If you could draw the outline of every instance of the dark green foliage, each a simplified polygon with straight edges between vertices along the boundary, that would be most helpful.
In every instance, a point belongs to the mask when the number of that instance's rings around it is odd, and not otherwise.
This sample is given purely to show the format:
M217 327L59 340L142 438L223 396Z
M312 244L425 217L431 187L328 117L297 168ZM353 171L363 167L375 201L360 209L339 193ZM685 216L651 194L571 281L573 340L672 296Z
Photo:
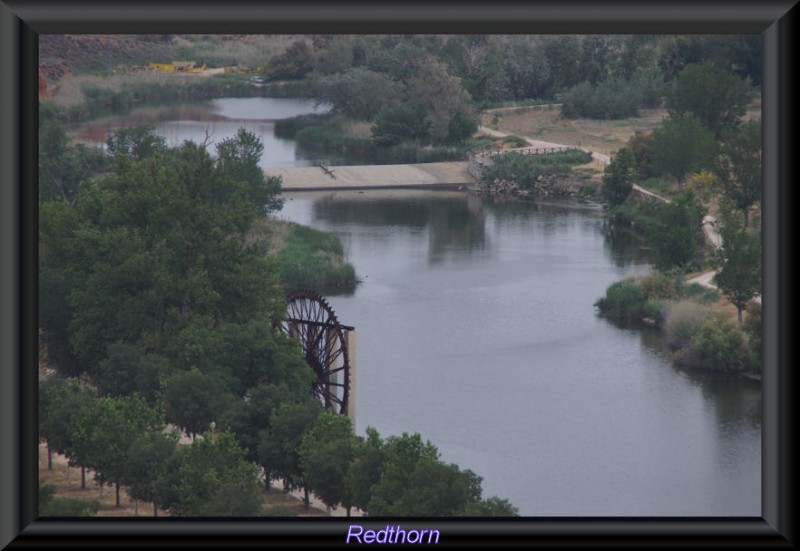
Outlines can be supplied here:
M601 314L621 324L626 325L640 321L645 315L644 307L646 296L640 287L636 283L634 279L630 278L612 284L606 291L605 297L598 299L595 304Z
M96 515L100 508L100 503L95 500L85 500L73 498L63 498L55 497L55 487L50 485L44 485L39 480L39 490L38 494L39 508L39 516L46 517L88 517Z
M742 326L748 337L751 352L749 368L753 371L761 373L763 348L761 304L753 301L749 303L746 309L747 313Z
M494 163L484 174L483 181L490 186L496 180L503 180L516 181L522 189L531 189L539 176L558 175L568 174L573 166L589 162L591 158L589 154L580 150L572 150L563 152L540 155L523 155L513 152L507 153L495 158Z
M157 154L163 154L167 152L166 140L162 137L158 136L154 133L154 127L143 125L127 128L121 128L109 136L106 141L108 151L110 155L125 155L130 157L135 160L142 160Z
M332 105L334 110L349 117L360 120L371 120L383 107L392 106L398 96L397 85L386 75L358 67L317 79L315 86L316 95L318 99Z
M348 510L353 504L352 495L347 484L346 478L353 456L353 449L355 442L351 421L348 417L325 411L319 415L303 437L298 450L298 454L306 485L312 491L330 508L342 503Z
M370 516L453 516L465 513L469 505L479 501L481 496L481 478L469 470L460 470L457 465L440 462L436 447L429 442L423 442L419 434L409 435L405 433L401 436L387 438L384 447L384 461L380 479L372 488L372 496L368 504L367 511Z
M366 512L372 493L372 488L380 480L386 458L386 452L384 448L384 443L377 431L372 427L367 427L366 431L367 435L366 439L358 438L353 446L353 457L347 473L347 487L352 499L352 505Z
M235 399L234 395L228 392L222 379L215 375L201 373L197 368L189 371L177 373L166 381L164 393L164 400L167 421L183 428L187 435L194 436L207 430L212 422L219 418L229 405Z
M567 118L618 119L638 116L639 109L643 103L643 95L638 84L618 79L611 79L595 84L585 81L573 88L565 95L562 106L562 115Z
M163 379L169 375L172 370L170 362L162 356L155 354L149 354L140 346L121 343L113 343L109 345L107 357L99 363L97 370L93 374L93 378L101 395L120 396L136 394L142 397L150 404L154 404L160 395Z
M93 408L94 421L90 429L85 464L95 470L95 479L102 484L116 484L116 506L120 506L119 488L126 472L130 441L141 435L159 432L163 427L163 417L161 412L149 408L144 400L138 396L114 397L106 397L98 399Z
M509 517L518 516L519 511L517 507L513 506L508 500L494 496L489 498L471 502L467 504L463 514L464 516L483 517Z
M260 491L261 486L257 466L245 460L244 451L238 447L232 434L225 432L206 432L203 437L195 440L181 456L175 491L175 502L170 505L170 512L176 516L254 516L260 513L262 502Z
M283 203L280 198L281 190L281 181L279 177L272 177L266 178L263 171L259 165L265 147L254 134L240 128L235 136L224 140L217 145L216 150L218 158L216 166L222 180L229 179L235 182L244 184L248 199L257 205L263 205L266 212L276 211L281 209ZM222 193L230 193L238 187L230 185L227 189L223 188L218 191ZM230 201L230 197L219 197L224 202Z
M626 148L631 151L634 156L636 164L636 171L640 179L647 179L655 175L655 171L653 165L653 148L654 142L652 133L647 133L637 130L627 143Z
M611 163L605 167L602 183L601 192L611 206L620 205L626 200L632 189L636 175L635 159L633 153L629 150L625 148L621 148L614 157Z
M647 239L653 250L653 260L657 269L661 270L680 269L687 270L697 265L703 244L702 221L705 214L705 209L697 200L690 190L676 197L671 203L657 205L654 211L652 224L647 228Z
M668 99L667 108L677 116L692 115L702 124L711 131L715 138L720 139L725 132L735 130L740 123L749 99L750 92L746 83L738 77L716 66L710 61L688 64L680 73L675 81L674 88Z
M265 75L268 79L275 80L300 80L310 73L313 68L314 61L313 52L305 40L297 40L282 53L274 56L270 59L265 70Z
M653 131L652 152L653 169L656 174L670 175L680 182L690 173L712 168L718 148L713 133L691 114L684 116L671 116L664 120L662 126Z
M268 429L262 431L258 449L258 456L259 464L264 470L267 480L278 477L283 478L285 488L305 487L304 473L301 467L299 451L302 440L306 432L310 429L321 412L321 404L316 400L308 400L301 403L284 403L272 414Z
M718 230L721 238L721 246L715 251L714 263L718 270L712 281L737 309L738 321L742 324L742 312L748 302L761 292L761 247L760 234L747 231L746 227L729 202L720 201Z
M105 156L100 149L88 147L81 144L73 146L69 144L68 138L62 126L55 122L46 122L39 130L39 201L65 201L69 203L75 203L78 191L83 182L105 168L107 163Z
M384 146L398 144L405 141L412 141L418 145L430 136L431 124L427 119L425 111L418 106L410 105L391 108L384 108L377 114L372 130L372 138L378 144Z
M157 515L160 506L158 492L168 475L171 458L176 454L177 434L164 434L160 432L151 432L139 436L132 440L128 449L122 481L126 485L129 495L134 499L153 502L154 517Z
M760 203L762 186L761 169L761 131L760 124L755 121L748 121L735 131L727 135L721 147L720 154L717 158L714 167L714 171L718 178L725 194L743 214L745 227L748 223L748 212L751 206Z

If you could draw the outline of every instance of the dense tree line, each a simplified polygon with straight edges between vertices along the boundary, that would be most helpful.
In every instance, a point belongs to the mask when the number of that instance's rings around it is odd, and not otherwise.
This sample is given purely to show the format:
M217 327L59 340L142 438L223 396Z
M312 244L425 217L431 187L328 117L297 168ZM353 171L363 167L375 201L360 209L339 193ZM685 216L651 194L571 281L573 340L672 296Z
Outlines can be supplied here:
M133 499L152 501L155 515L160 510L179 516L261 515L261 490L280 477L286 486L316 493L327 505L359 506L370 512L364 492L372 490L349 465L360 460L363 446L347 418L326 413L311 392L314 376L295 340L272 331L272 321L284 314L284 291L278 286L279 262L265 255L264 245L250 234L255 224L280 207L280 181L266 178L257 165L264 146L246 130L218 144L215 157L191 141L172 149L146 128L130 128L112 134L92 174L77 172L59 182L43 171L40 183L40 328L46 357L56 373L40 381L39 436L49 451L65 455L71 465L81 467L83 488L88 470L99 484L115 487L117 507L123 487ZM459 498L449 509L420 508L420 514L460 514L480 506L480 480L472 474L469 493L453 487ZM63 143L63 136L55 128L47 137L63 147L40 152L43 165L62 163L67 173L78 149ZM42 513L57 515L85 511L51 499L44 488ZM178 445L180 430L193 439L190 445ZM510 505L497 511L515 512ZM453 465L446 473L461 472Z

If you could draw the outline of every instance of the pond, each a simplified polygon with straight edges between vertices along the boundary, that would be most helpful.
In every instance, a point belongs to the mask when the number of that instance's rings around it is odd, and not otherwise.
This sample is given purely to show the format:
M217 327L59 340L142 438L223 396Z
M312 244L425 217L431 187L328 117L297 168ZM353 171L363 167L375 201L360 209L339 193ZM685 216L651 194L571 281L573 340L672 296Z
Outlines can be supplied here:
M303 158L292 140L277 138L274 132L275 121L301 115L327 112L330 106L320 105L312 99L254 97L250 98L222 98L194 104L182 104L171 106L139 108L123 116L107 118L71 127L69 131L76 140L88 144L102 146L109 134L122 127L149 125L153 127L156 134L165 138L168 146L175 147L189 139L197 143L207 143L209 151L213 153L215 144L235 135L239 128L244 128L258 137L264 146L265 152L259 164L263 167L296 167L316 164L316 160Z
M356 430L361 436L369 425L385 436L417 432L437 446L443 460L472 470L483 478L484 497L506 497L527 516L760 516L761 474L761 395L759 383L730 377L685 372L674 368L657 332L621 329L599 317L592 305L611 282L650 270L648 254L637 241L607 232L605 215L598 207L558 202L500 204L461 192L405 191L290 193L279 217L338 234L362 281L352 295L327 297L341 322L356 327Z

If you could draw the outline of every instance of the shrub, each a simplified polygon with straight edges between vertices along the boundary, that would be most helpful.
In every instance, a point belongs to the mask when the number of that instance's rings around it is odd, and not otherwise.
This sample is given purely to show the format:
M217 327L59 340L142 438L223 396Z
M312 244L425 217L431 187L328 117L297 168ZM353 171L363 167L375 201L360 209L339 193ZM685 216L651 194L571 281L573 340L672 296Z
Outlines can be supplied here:
M593 85L587 81L577 85L568 92L562 104L562 115L567 118L618 119L637 116L643 100L641 90L636 83L618 79L612 79Z
M664 322L669 311L670 305L669 301L657 299L648 299L643 306L643 317L654 321L656 325L662 325Z
M654 271L639 280L639 284L645 296L649 299L678 299L682 297L685 289L685 285L681 276L674 272L665 273L660 271Z
M708 317L708 312L700 305L695 302L689 301L682 301L673 305L670 309L664 322L665 337L668 344L671 348L676 349L686 348L691 343L693 338L702 328Z
M598 299L595 304L601 314L621 324L630 324L640 321L645 315L645 296L641 288L632 277L615 283L607 288L605 297Z
M754 302L750 302L746 309L746 316L744 319L743 328L748 337L751 352L749 366L752 371L760 372L762 363L762 323L761 304Z
M742 372L749 364L749 352L744 334L737 325L730 321L713 315L701 327L699 331L691 340L691 345L699 357L704 367L727 372Z

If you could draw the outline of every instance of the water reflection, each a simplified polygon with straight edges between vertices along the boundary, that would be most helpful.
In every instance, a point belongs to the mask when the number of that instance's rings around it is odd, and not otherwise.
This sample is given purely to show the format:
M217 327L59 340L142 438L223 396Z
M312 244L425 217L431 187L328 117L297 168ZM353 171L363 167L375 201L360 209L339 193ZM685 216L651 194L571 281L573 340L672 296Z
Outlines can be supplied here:
M427 194L393 195L385 198L343 193L327 195L313 202L313 214L315 219L331 224L334 230L343 224L387 228L408 228L416 230L426 230L428 235L428 260L432 265L449 259L453 260L487 250L489 245L486 233L486 217L482 201L472 194L436 192Z

